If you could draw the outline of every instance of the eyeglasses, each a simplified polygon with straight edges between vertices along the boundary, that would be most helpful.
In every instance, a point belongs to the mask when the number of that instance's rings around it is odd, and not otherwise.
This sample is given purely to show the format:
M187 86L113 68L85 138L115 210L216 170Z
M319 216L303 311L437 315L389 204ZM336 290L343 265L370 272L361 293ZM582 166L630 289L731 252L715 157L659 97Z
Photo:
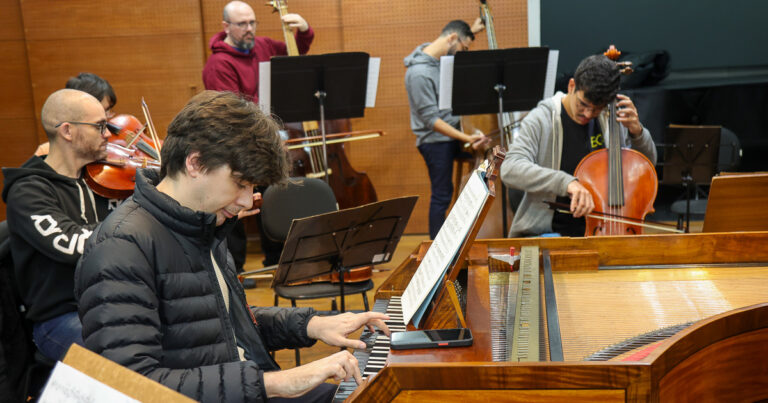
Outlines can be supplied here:
M602 112L606 105L601 105L599 106L589 103L583 99L576 95L576 98L579 103L579 106L582 110L597 114L598 113Z
M95 123L84 122L74 121L64 121L53 127L55 128L59 128L62 124L66 123L73 124L90 125L89 126L97 127L102 134L105 133L109 125L107 121L102 121Z
M252 20L250 21L245 21L236 23L228 22L228 24L234 25L238 27L240 29L245 29L249 26L252 26L255 30L259 22Z

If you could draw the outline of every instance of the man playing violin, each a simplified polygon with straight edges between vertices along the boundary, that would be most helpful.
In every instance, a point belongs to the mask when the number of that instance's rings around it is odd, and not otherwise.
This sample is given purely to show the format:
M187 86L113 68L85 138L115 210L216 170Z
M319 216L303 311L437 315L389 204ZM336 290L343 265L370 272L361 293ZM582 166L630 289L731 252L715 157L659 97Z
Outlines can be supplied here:
M134 193L109 216L90 238L76 272L76 289L87 348L197 400L205 402L263 401L275 397L302 397L302 401L331 401L336 385L323 383L327 378L361 380L356 358L345 350L302 366L282 371L267 352L279 349L311 346L317 339L334 346L364 348L363 342L346 338L363 325L376 326L389 335L384 314L371 312L320 317L312 308L250 307L235 274L234 262L226 247L226 235L238 218L258 212L253 203L261 198L253 190L255 185L275 185L287 179L289 164L275 121L260 111L256 105L230 92L206 91L194 97L170 123L163 147L161 171L139 170Z
M419 45L404 61L406 67L405 82L411 114L411 129L417 137L416 145L427 166L431 185L431 195L429 211L429 227L430 239L434 239L445 220L445 215L451 201L453 190L452 176L454 159L462 152L464 143L471 143L473 148L485 148L491 140L481 133L466 134L459 129L460 117L452 115L451 110L438 110L438 98L440 57L468 50L475 38L474 34L484 29L482 21L479 17L471 28L466 22L459 20L450 21L443 29L439 37L432 42Z
M637 110L631 99L618 93L621 73L615 62L602 55L593 55L582 60L573 77L569 81L567 95L559 92L552 97L541 101L522 121L520 132L511 146L501 167L501 178L507 186L525 191L522 201L514 217L509 233L509 237L532 236L553 232L567 236L583 236L585 232L585 222L583 216L592 212L595 206L591 193L572 175L581 160L592 151L606 146L603 133L608 125L609 115L605 106L616 98L618 110L616 120L621 123L622 147L630 147L642 153L655 165L656 159L656 149L650 133L640 122ZM569 203L572 215L552 211L544 201Z
M27 310L26 316L33 324L33 339L41 353L52 359L61 359L72 343L82 344L81 327L77 314L77 305L73 291L75 266L82 253L85 241L104 216L98 209L95 196L82 178L83 166L106 157L108 131L105 111L98 100L85 92L71 89L62 89L49 96L42 108L41 119L50 144L50 151L45 158L33 156L19 168L3 168L5 183L2 196L7 205L7 219L10 232L11 249L19 291Z
M287 55L286 43L266 37L255 35L258 24L253 10L247 3L240 1L232 1L223 8L223 30L212 37L210 41L211 55L208 59L203 71L203 80L206 90L231 91L246 97L254 102L258 102L259 62L268 61L272 56ZM300 15L291 13L283 16L282 21L290 27L297 29L295 36L299 54L307 53L314 37L314 31Z
M102 105L108 119L112 118L114 114L113 109L116 104L117 100L116 94L111 86L107 81L95 74L86 72L78 74L76 77L70 77L66 83L65 88L80 90L94 96ZM40 145L35 152L35 155L40 156L48 155L49 143L47 142Z

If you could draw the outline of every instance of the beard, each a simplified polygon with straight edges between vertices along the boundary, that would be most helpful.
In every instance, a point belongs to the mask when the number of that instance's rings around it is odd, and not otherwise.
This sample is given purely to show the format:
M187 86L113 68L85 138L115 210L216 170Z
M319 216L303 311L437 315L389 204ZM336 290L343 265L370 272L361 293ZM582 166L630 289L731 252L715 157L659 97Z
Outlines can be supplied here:
M250 50L254 47L254 43L255 39L253 35L244 35L243 37L238 40L233 40L234 46L240 49L249 50Z
M106 141L102 142L91 141L91 142L86 141L86 139L81 139L75 146L79 151L80 158L91 162L103 160L107 158L108 154L106 146Z

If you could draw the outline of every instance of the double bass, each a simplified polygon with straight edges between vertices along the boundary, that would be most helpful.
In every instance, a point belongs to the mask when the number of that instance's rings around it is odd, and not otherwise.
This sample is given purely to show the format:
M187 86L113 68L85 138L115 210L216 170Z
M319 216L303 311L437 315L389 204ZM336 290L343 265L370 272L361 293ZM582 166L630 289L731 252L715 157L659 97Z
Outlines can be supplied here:
M327 144L327 169L325 166L322 147L310 146L297 148L293 147L289 151L294 163L292 168L291 175L326 179L335 194L340 209L348 208L370 203L377 201L377 196L371 181L365 172L356 172L345 155L343 143ZM303 138L309 143L311 138L315 138L320 135L320 128L318 122L313 121L298 123L290 123L285 125L286 140L291 139ZM281 21L284 38L289 56L300 56L292 29L285 23ZM326 133L350 132L350 126L349 119L339 119L325 122ZM288 13L285 0L272 0L266 4L270 6L282 17Z
M615 98L608 106L608 121L607 134L608 148L594 151L584 157L575 170L574 175L584 187L589 190L595 203L594 214L587 215L585 236L604 235L633 235L642 233L642 222L648 214L654 211L653 205L658 190L658 179L654 166L648 158L638 151L622 147L621 124L616 120L618 111ZM617 62L622 74L632 73L631 62ZM605 55L616 62L620 53L612 44ZM612 216L621 220L611 219Z

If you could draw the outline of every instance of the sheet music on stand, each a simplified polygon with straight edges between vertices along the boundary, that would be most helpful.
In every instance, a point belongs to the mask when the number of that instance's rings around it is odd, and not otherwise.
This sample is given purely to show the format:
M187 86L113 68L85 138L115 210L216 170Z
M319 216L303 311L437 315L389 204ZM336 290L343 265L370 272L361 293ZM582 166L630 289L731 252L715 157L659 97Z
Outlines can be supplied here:
M402 305L405 324L411 322L418 327L431 301L440 287L447 270L453 265L462 246L467 240L470 229L477 219L490 194L489 189L484 180L482 171L476 170L471 176L451 210L447 218L402 295Z

